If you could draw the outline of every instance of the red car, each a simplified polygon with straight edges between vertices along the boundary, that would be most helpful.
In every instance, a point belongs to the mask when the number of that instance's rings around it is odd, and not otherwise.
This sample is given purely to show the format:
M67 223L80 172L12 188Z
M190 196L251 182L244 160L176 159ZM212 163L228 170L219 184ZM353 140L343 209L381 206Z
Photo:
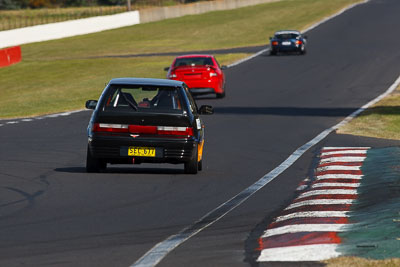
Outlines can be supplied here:
M170 67L164 69L168 71L167 76L168 79L183 81L188 86L190 91L193 95L204 94L208 94L212 93L216 94L217 98L221 98L225 96L225 76L222 70L226 69L226 66L220 66L214 56L208 55L186 55L182 56L179 56L175 58Z

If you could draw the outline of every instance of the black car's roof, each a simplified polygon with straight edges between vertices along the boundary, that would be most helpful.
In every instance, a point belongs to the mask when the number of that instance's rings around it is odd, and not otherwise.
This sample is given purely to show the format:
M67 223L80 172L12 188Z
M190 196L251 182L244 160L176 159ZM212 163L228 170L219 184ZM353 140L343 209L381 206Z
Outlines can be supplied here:
M173 87L182 86L184 82L173 80L164 79L144 78L115 78L111 80L110 80L109 84L121 84L128 85L126 84L139 85L144 85L163 86L169 86Z

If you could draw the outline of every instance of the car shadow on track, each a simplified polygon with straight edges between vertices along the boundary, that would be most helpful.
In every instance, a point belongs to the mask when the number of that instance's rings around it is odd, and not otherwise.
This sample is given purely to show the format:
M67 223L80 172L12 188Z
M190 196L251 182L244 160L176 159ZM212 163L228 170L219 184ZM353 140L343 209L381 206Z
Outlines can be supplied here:
M307 116L330 117L340 117L347 116L357 110L359 108L315 108L293 107L246 107L235 106L231 107L214 107L214 113L217 114L247 115L267 115L290 116Z
M360 108L345 108L337 107L339 108L319 107L312 108L304 107L253 107L229 106L227 107L214 107L214 113L217 114L247 115L266 115L289 116L294 116L337 117L345 117L351 114ZM400 115L400 106L378 106L369 108L357 116L364 116L373 114Z
M184 170L180 168L158 168L136 167L122 167L118 166L116 167L112 166L101 172L99 173L102 174L164 174L162 175L169 174L184 174ZM86 168L84 167L66 167L64 168L57 168L53 170L57 172L70 173L87 173Z

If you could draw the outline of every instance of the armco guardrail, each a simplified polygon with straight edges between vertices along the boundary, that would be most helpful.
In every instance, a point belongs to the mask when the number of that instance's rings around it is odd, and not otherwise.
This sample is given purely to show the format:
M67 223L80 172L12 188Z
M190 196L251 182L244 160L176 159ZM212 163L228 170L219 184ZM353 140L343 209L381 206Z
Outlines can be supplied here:
M4 67L20 62L22 58L21 54L21 50L20 46L14 46L16 47L12 47L0 50L0 67Z
M112 15L95 17L48 24L34 26L4 31L0 31L0 48L2 48L30 43L50 40L103 31L143 23L188 15L199 14L212 11L233 9L248 6L264 3L282 1L280 0L217 0L215 1L200 2L189 4L166 7L144 9L140 11L133 11Z

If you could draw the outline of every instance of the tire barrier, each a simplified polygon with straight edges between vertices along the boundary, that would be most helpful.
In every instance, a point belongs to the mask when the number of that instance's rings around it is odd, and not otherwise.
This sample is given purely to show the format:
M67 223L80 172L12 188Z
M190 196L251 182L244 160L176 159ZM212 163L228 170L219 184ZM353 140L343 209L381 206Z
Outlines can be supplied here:
M0 50L0 67L4 67L20 62L22 58L20 46L14 46L16 47L12 47L3 49Z

